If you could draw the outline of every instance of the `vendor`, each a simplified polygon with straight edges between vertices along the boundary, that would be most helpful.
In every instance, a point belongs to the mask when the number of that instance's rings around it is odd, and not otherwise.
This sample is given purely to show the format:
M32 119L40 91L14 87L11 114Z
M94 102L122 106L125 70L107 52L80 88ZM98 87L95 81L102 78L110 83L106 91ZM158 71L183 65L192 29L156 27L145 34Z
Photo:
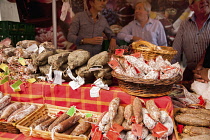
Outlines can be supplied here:
M122 30L118 33L117 37L119 40L123 40L129 43L129 42L141 40L147 41L153 44L160 46L167 46L167 41L165 33L164 28L161 22L157 20L153 19L150 18L151 6L149 2L145 1L140 1L136 3L135 8L135 19L129 23L129 24L122 28Z
M181 57L183 53L185 54L187 65L184 71L183 76L183 81L193 81L193 74L194 76L193 70L199 70L199 67L196 67L202 56L204 51L205 51L208 46L210 42L210 1L208 0L189 0L189 7L194 13L191 17L186 20L182 22L176 35L175 39L173 43L173 48L179 52L177 53L172 61L172 63L179 62L181 61Z
M91 55L92 56L101 52L102 50L103 37L103 33L105 33L105 34L110 41L109 50L114 52L116 45L117 47L116 42L115 35L110 28L108 23L107 21L100 13L105 7L107 0L87 0L88 11L80 12L81 13L76 14L70 26L68 36L67 35L68 41L69 41L77 45L77 49L81 49L89 51Z
M210 43L204 55L198 64L196 68L198 68L192 72L194 72L194 76L195 80L202 82L209 82L210 80Z

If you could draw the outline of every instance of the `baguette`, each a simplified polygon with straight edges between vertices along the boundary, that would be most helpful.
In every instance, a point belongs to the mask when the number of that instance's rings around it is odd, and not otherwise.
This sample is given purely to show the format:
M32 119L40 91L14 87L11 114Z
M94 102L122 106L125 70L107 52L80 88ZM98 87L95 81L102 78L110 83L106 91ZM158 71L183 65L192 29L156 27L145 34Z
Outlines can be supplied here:
M210 121L202 119L192 116L188 114L179 114L181 115L177 115L175 118L176 121L181 124L187 125L200 126L204 126L209 127L210 125Z
M183 130L183 132L190 135L191 136L202 135L206 135L204 134L209 135L210 135L210 129L208 128L203 127L189 126L185 126Z

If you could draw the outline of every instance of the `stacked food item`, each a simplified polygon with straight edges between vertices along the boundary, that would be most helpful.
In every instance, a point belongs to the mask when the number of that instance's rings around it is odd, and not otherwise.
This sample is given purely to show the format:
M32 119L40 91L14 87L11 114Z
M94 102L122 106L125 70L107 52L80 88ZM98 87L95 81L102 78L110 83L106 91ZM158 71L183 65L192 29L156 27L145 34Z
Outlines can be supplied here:
M133 103L128 105L124 107L120 105L120 100L119 98L115 98L110 102L108 111L102 114L97 123L96 124L97 127L98 125L98 129L94 128L94 130L92 130L92 138L101 138L96 136L97 132L101 132L101 137L110 139L110 133L113 132L116 136L116 138L120 138L124 140L135 140L139 139L152 140L160 139L163 140L168 139L168 135L169 137L173 132L173 122L171 117L167 111L162 110L158 108L154 100L147 100L146 103L139 98L137 96L133 101ZM119 129L116 128L121 128L119 132Z
M175 115L175 119L177 127L177 129L179 133L179 135L177 134L181 139L186 140L209 140L210 138L210 128L209 130L210 122L210 110L208 109L202 109L184 108L179 108L176 113Z
M89 51L81 50L76 50L71 52L66 50L56 49L54 45L50 42L39 43L39 42L32 40L24 40L18 42L15 48L8 43L0 44L0 61L8 66L9 80L18 80L25 81L28 79L34 78L38 79L38 77L42 76L47 77L46 75L50 73L50 71L56 70L62 72L62 78L67 82L71 80L66 73L67 68L71 70L74 76L78 75L85 78L86 83L91 83L97 78L102 78L107 84L111 84L111 68L107 65L108 59L108 53L105 51L92 57L90 57ZM89 70L94 67L99 67L100 69ZM4 72L6 69L1 67L1 72Z

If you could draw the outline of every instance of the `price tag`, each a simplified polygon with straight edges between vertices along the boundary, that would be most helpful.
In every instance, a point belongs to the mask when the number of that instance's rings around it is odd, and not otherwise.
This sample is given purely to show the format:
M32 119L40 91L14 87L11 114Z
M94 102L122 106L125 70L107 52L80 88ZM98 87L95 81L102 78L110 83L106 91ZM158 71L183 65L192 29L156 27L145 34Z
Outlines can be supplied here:
M93 133L91 140L102 140L103 136L101 131L98 129L96 129Z
M0 79L0 84L3 84L9 81L9 77L7 76L5 76L1 81Z
M25 60L24 58L20 57L18 60L19 63L23 66L25 66L26 65Z
M177 126L177 130L179 133L183 133L183 131L184 125L182 125L178 124Z
M125 50L123 49L115 49L115 55L122 56L124 54Z
M6 71L7 68L8 70L8 66L6 64L2 63L0 66L1 69L5 71Z
M169 129L162 124L163 123L158 122L155 127L154 127L152 131L152 135L155 137L161 138L168 130Z
M120 64L116 61L118 60L112 60L108 62L108 65L113 69L114 69Z
M54 84L62 85L62 71L54 70L54 77L55 75L53 83Z
M28 52L34 52L38 51L38 46L35 44L33 44L25 50Z
M142 135L142 126L144 125L140 124L132 124L132 130L131 130L134 135L141 137Z
M9 86L13 89L14 92L21 91L20 86L23 82L20 80L17 81L13 84Z
M49 81L53 81L52 74L52 66L50 66L49 72L50 73L46 74L48 82Z
M36 82L36 79L35 78L30 78L32 79L28 79L26 80L30 83L32 83Z
M72 106L67 112L67 113L69 116L73 116L76 112L76 110L75 106Z
M91 117L94 115L90 113L86 113L86 116L85 114L86 118Z
M101 88L96 86L93 86L90 90L90 97L99 97L99 95L100 97L99 92Z
M119 133L112 131L108 131L106 135L109 139L110 140L117 140L119 136Z
M40 46L38 52L39 54L43 52L45 49L43 46Z
M124 129L124 127L116 123L113 124L111 130L112 128L114 132L115 131L119 133Z

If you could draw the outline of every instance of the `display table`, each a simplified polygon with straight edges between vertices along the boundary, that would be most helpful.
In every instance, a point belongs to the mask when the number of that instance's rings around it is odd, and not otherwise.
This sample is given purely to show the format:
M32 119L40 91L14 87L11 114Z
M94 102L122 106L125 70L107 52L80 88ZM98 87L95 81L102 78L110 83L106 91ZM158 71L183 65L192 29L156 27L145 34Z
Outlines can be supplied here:
M60 106L66 107L75 106L79 109L99 112L103 112L108 110L108 106L111 100L116 97L119 97L121 100L120 104L124 106L131 103L135 97L128 94L123 91L118 87L116 86L110 87L110 90L105 90L101 89L100 92L100 97L93 97L95 98L90 97L90 94L91 84L87 84L75 90L71 90L73 89L66 83L65 83L61 85L56 85L45 82L41 82L30 84L32 83L25 83L21 85L21 91L17 92L13 92L12 88L10 87L8 82L0 86L0 91L7 94L11 94L12 98L12 101L28 102L33 103L38 103L43 104L45 103Z
M0 132L0 140L45 140L43 139L31 137L27 137L22 134L23 133L19 134L14 134L2 132Z

